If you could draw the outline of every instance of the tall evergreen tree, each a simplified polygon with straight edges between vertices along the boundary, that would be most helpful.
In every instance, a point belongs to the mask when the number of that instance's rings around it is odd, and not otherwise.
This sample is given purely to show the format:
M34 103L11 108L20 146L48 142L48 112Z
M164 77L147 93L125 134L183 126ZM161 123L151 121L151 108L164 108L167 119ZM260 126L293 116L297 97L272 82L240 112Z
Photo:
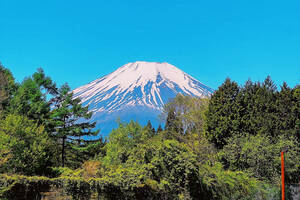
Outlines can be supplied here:
M37 69L37 72L34 73L32 77L34 81L41 89L42 90L48 95L48 94L52 95L56 95L58 94L58 90L56 86L56 83L52 81L52 79L50 77L46 76L42 68Z
M293 105L294 105L292 89L288 87L288 86L285 81L281 87L281 91L276 93L276 121L274 119L274 123L276 123L276 126L275 135L282 135L280 134L292 135L293 130L295 126L296 120L296 115L293 111Z
M149 132L151 136L154 136L156 132L154 127L152 125L150 120L148 120L146 127L147 128L149 129Z
M157 127L156 133L159 133L163 131L161 124L159 124L158 129Z
M298 85L294 87L292 92L293 96L293 104L292 111L294 114L295 118L295 122L294 127L293 134L295 134L298 139L299 144L300 142L300 85Z
M240 121L239 122L240 116L239 117L240 108L236 101L238 94L239 96L240 89L236 82L231 81L228 77L221 86L215 92L212 96L209 105L208 110L206 114L207 122L206 129L206 133L210 139L218 148L222 148L226 143L226 139L239 131Z
M51 102L47 100L47 95L51 94L53 95L57 93L56 85L50 78L45 76L43 69L38 69L38 72L34 73L32 77L26 78L18 88L10 102L10 112L19 115L24 115L38 123L39 125L43 124L47 130L49 130L50 110Z
M55 131L53 136L62 141L61 142L61 165L65 167L66 155L66 148L71 148L73 149L81 144L81 140L83 136L88 136L95 135L99 132L91 130L95 127L95 123L90 123L85 120L91 119L92 113L88 111L88 107L84 107L80 102L80 98L74 98L69 86L66 84L60 88L57 96L53 99L54 107L51 115L52 119L55 124Z
M258 82L254 83L250 81L246 82L245 86L241 90L240 94L237 99L237 104L241 105L240 112L239 111L241 117L240 132L247 133L254 135L261 133L266 134L270 134L268 135L274 136L276 128L276 108L275 104L276 98L276 94L277 90L275 85L269 76L268 76L263 83Z
M67 166L75 169L81 167L84 162L90 160L97 159L101 157L105 156L105 151L104 147L106 143L106 141L101 137L96 139L91 140L77 139L78 140L68 141L66 144L66 152L65 156L68 158L67 162Z
M47 102L45 97L39 87L34 81L32 78L26 78L22 83L15 94L11 101L11 106L10 111L15 114L27 116L30 120L31 119L35 120L38 124L41 124L46 120L44 119L49 117L50 110L50 107Z

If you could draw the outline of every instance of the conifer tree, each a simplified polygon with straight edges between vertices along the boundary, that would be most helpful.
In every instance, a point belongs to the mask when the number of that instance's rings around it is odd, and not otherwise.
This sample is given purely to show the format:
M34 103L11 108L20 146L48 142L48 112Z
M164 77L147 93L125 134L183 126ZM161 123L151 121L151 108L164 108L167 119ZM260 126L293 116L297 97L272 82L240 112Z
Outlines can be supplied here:
M240 132L247 133L253 135L260 134L258 133L267 134L274 136L276 127L276 114L275 101L276 87L270 77L268 76L263 83L258 82L254 83L250 81L246 82L245 86L241 90L240 94L237 99L238 104L242 106L239 113L241 117Z
M160 123L157 129L156 133L159 133L163 131L161 124Z
M292 111L294 114L295 118L295 122L293 131L293 135L294 133L298 139L299 144L300 142L300 85L298 85L294 87L292 92L293 96L293 104Z
M280 135L282 134L291 135L295 126L296 118L295 114L293 111L293 104L294 104L293 100L293 96L292 89L288 87L287 83L285 81L281 87L281 91L276 93L276 122L274 119L274 123L276 123L276 126L275 135Z
M57 96L52 100L54 103L54 108L51 115L53 121L55 125L55 131L53 136L61 140L61 164L64 168L66 161L66 148L71 148L73 149L81 144L81 140L83 136L88 136L95 135L99 132L91 130L95 127L95 123L90 123L85 120L91 119L92 113L88 111L88 107L84 107L80 102L80 98L74 98L69 86L66 84L60 88Z
M149 129L149 132L151 136L155 135L156 132L154 127L152 125L150 120L148 120L146 127L147 128Z
M239 131L239 108L236 102L237 97L240 91L240 89L236 82L231 81L228 77L221 86L215 92L212 96L210 102L206 115L207 119L206 132L211 141L219 148L226 144L226 138L230 137L233 134Z
M13 97L10 102L10 112L19 115L27 116L28 118L33 120L39 124L39 125L43 124L47 130L49 130L50 110L51 102L47 100L47 94L52 94L53 95L57 93L56 85L50 78L45 76L43 69L38 69L38 72L34 73L32 77L29 77L24 80L13 95Z

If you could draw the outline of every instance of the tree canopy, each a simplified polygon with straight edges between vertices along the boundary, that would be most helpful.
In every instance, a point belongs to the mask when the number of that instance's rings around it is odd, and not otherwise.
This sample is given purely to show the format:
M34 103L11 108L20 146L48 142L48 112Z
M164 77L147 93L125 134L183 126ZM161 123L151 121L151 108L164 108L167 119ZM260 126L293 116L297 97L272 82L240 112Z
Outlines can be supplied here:
M89 123L92 115L87 106L82 105L80 98L74 98L71 88L66 84L59 86L40 69L20 83L16 83L11 72L0 64L0 199L41 199L42 195L50 195L49 198L72 199L204 199L225 200L280 199L280 152L284 149L288 149L285 156L287 191L287 199L291 199L289 184L300 182L300 85L291 88L284 82L279 91L269 76L262 82L253 82L249 80L241 86L228 78L210 97L204 98L190 97L179 94L164 107L165 129L160 125L156 130L150 121L144 126L132 120L128 123L120 121L118 127L114 129L106 140L99 135L99 130L95 130L95 123Z

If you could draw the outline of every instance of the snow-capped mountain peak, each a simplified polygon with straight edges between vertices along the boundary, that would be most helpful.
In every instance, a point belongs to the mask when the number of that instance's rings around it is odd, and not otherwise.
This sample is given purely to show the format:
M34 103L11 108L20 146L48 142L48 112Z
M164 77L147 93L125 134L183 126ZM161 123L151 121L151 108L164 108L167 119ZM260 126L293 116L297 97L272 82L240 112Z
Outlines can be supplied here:
M153 113L157 113L161 112L163 107L168 101L179 93L186 95L201 97L209 96L214 91L192 77L169 63L150 62L136 61L138 62L129 63L124 65L113 72L88 84L74 90L74 96L81 98L84 105L89 105L89 109L94 112L93 118L92 120L97 121L105 115L109 115L111 116L117 113L125 113L129 110L140 108L138 110L147 110ZM99 125L101 127L100 122Z
M131 96L127 96L135 90L140 90L141 94L138 99L146 105L151 106L156 106L160 109L166 102L163 101L160 92L160 87L163 86L168 87L174 91L180 89L184 94L195 96L208 96L212 90L207 87L179 69L172 65L167 63L147 62L137 61L139 62L129 63L124 65L112 73L74 90L75 95L81 98L83 102L92 101L87 104L91 104L108 99L113 96L115 96L115 100L129 100ZM132 105L133 101L129 101L129 105ZM204 87L200 89L199 85ZM109 105L113 105L114 100L111 104ZM135 102L139 104L139 101Z

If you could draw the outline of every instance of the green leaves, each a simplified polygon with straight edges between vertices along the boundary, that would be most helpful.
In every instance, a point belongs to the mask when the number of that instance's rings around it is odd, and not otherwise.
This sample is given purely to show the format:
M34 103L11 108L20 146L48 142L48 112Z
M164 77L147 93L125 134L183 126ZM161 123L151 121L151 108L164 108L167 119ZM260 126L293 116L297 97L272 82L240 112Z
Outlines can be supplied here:
M12 74L0 65L0 138L0 173L21 174L33 177L0 174L0 196L13 199L12 193L19 193L27 198L37 198L42 191L51 189L58 193L63 189L63 197L77 199L101 198L116 199L210 199L226 200L243 199L275 199L278 194L280 175L280 151L284 148L290 149L285 155L286 179L287 183L299 181L298 177L300 165L299 133L300 121L300 86L291 89L284 83L279 92L269 77L262 83L248 81L245 85L240 87L228 78L212 96L210 100L179 95L165 106L166 122L166 131L159 127L156 132L150 122L144 127L136 122L120 123L118 128L112 131L107 142L100 138L93 141L85 140L86 136L97 135L98 131L94 131L95 124L88 121L93 114L74 97L67 83L58 89L53 81L40 69L30 77L26 79L18 87L14 82ZM50 168L57 165L59 153L61 157L61 163L71 168ZM57 178L35 177L31 175L46 175Z
M298 109L299 105L297 97L293 96L293 92L295 92L297 87L290 89L284 82L280 92L276 91L276 86L268 76L263 83L247 81L243 87L239 87L236 83L227 79L212 96L209 104L209 108L206 114L207 118L207 122L206 133L209 139L220 149L227 144L227 139L237 134L249 134L253 135L262 134L270 136L275 138L280 135L295 136L297 135L299 114Z
M109 141L105 147L107 155L99 160L103 162L101 177L109 182L115 187L114 191L120 190L120 193L125 195L134 191L132 199L138 192L143 192L145 188L148 188L144 195L150 195L154 198L157 194L162 198L171 198L196 199L200 197L203 199L251 199L258 195L264 195L267 193L261 189L263 183L245 172L239 171L237 172L225 170L222 164L218 161L216 152L206 139L196 133L186 135L184 142L179 141L175 139L166 139L164 131L151 137L151 132L147 127L143 128L135 122L127 124L120 124L119 128L114 130L110 136ZM143 130L148 130L148 134L144 134Z
M245 135L237 135L229 139L228 138L228 143L224 148L221 153L222 157L227 161L231 170L241 170L246 171L253 175L257 178L261 180L265 181L269 183L277 183L279 184L281 172L281 167L280 152L286 147L290 150L286 154L285 164L286 166L286 177L288 182L293 182L293 178L295 178L298 171L297 171L300 165L300 152L299 145L294 137L288 138L284 137L283 135L278 137L275 141L269 136L263 135Z
M84 107L80 102L80 99L74 99L73 94L70 90L70 88L66 83L58 90L58 94L52 99L54 109L51 112L51 121L54 128L53 137L57 138L62 140L61 144L62 148L61 152L62 162L62 166L66 165L65 164L66 156L66 151L71 150L76 150L76 146L81 146L80 137L86 136L97 135L99 131L95 131L91 130L95 127L95 123L89 123L87 120L91 118L92 113L88 111L88 107Z
M109 142L107 143L105 147L106 151L106 155L103 159L104 164L109 165L117 165L126 162L132 150L136 148L138 144L142 143L147 140L151 137L153 136L152 132L153 131L146 126L144 128L141 126L136 122L131 121L131 122L127 124L125 123L120 123L118 128L113 130L109 136Z
M226 143L226 138L230 137L239 130L240 117L239 113L240 107L236 100L238 96L240 89L236 82L232 81L228 78L215 92L212 96L208 108L208 112L206 113L207 121L206 132L207 136L218 148L222 148Z
M179 94L164 107L164 113L167 117L166 118L166 125L165 130L170 134L176 137L179 137L183 139L183 136L195 133L199 135L204 135L204 128L206 124L206 119L205 114L206 110L207 112L209 99L204 99L193 97L188 96L184 96Z
M49 90L51 94L54 89L55 91L55 85L49 77L45 77L44 71L40 70L38 72L34 73L32 77L26 78L14 93L12 98L10 104L9 112L17 115L21 115L26 116L30 119L34 120L40 125L44 124L46 129L50 128L48 126L50 115L50 102L47 101L47 95Z
M11 72L7 69L2 66L0 62L0 113L6 110L9 105L10 101L10 100L12 97L12 95L15 91L17 87L16 82L15 84L14 78Z
M0 126L0 146L4 146L4 153L8 150L7 155L11 158L2 164L0 169L7 172L18 173L29 175L38 174L46 174L49 167L53 163L51 155L53 154L52 150L53 144L49 138L43 127L38 125L28 118L16 115L9 115L1 121ZM6 139L9 137L9 140Z

